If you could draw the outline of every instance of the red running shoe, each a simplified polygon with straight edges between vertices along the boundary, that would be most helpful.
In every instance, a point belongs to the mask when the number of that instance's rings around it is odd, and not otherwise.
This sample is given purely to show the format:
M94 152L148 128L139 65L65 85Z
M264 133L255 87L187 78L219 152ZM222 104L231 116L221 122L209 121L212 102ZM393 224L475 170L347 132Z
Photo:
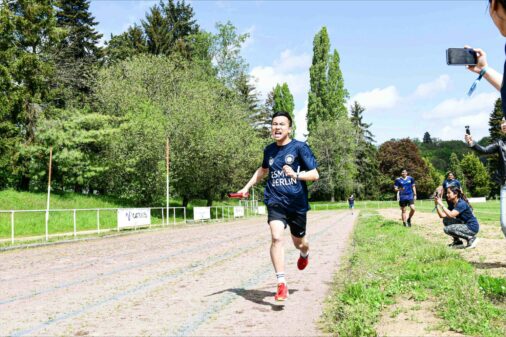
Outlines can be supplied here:
M305 257L300 256L297 262L297 266L299 270L304 270L308 264L309 262L309 254L308 256L304 258Z
M275 296L275 300L278 301L283 301L287 299L288 295L288 289L286 284L284 283L278 283L277 290L277 292Z

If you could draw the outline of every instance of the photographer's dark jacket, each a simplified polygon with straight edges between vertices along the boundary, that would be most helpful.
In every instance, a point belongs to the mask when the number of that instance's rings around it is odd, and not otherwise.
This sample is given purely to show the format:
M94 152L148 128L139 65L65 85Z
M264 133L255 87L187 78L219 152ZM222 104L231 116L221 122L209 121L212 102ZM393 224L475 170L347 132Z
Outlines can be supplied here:
M501 185L504 185L506 181L506 144L504 140L500 139L493 141L495 142L485 147L480 145L475 142L473 142L472 148L478 152L484 154L490 154L499 153L499 162L498 169L494 175L493 180Z

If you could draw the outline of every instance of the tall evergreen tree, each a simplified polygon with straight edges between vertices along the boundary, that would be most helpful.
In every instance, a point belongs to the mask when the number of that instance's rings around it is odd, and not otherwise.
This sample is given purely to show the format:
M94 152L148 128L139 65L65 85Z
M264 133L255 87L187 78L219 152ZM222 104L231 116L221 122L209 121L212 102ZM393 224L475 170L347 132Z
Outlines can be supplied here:
M57 10L56 14L57 26L65 30L65 37L61 39L55 50L55 60L57 72L57 84L60 88L63 94L60 100L60 105L64 106L68 104L70 100L75 100L79 106L91 98L90 97L99 66L99 62L103 56L103 50L99 45L99 41L102 35L97 32L95 28L97 24L89 9L89 0L56 0Z
M328 61L329 57L330 43L326 27L323 27L316 35L313 42L313 53L312 64L310 68L310 91L308 97L307 126L309 133L312 131L320 116L325 113L324 98L326 96L327 84Z
M57 42L59 36L54 11L51 0L30 1L26 0L10 1L4 0L0 7L2 31L8 34L0 39L6 48L2 52L6 59L2 61L2 77L7 81L3 83L9 90L4 94L9 97L8 112L3 119L8 124L13 125L14 129L8 128L11 132L15 130L15 135L19 140L12 141L2 140L3 144L15 145L9 154L11 162L9 170L11 174L10 184L19 189L28 190L30 179L28 168L30 159L26 154L25 147L33 142L36 136L37 122L42 115L44 107L52 101L54 92L52 84L54 77L54 65L48 56L49 51ZM12 41L5 41L6 37Z
M423 138L423 142L424 144L428 144L432 143L432 140L430 135L429 132L425 132Z
M379 162L377 158L378 152L376 148L373 144L374 140L374 136L369 129L371 124L364 123L362 113L366 110L359 103L355 101L350 110L351 115L350 119L356 130L356 151L355 162L357 169L357 173L355 181L355 193L358 198L367 198L374 199L379 196L379 179L380 175L379 168Z
M146 53L148 50L147 42L142 27L136 24L129 27L127 31L118 35L111 35L111 39L107 42L107 46L105 50L105 60L106 64L112 64L118 61L127 59L139 54Z
M290 91L287 83L283 83L282 85L278 84L276 86L273 90L272 95L273 103L272 108L273 112L287 112L292 118L293 123L292 128L293 133L295 133L296 127L295 122L294 111L295 105L293 96Z
M334 53L330 56L327 79L325 94L323 97L323 103L326 113L325 119L330 120L335 120L341 118L348 118L347 114L346 101L349 96L348 92L344 87L344 81L340 67L340 58L338 52L334 49Z
M191 47L188 43L191 36L199 32L199 27L195 22L193 8L184 1L178 1L170 0L166 3L161 0L159 4L152 7L150 12L142 22L149 52L156 55L160 54L169 55L177 51L184 56L189 56Z

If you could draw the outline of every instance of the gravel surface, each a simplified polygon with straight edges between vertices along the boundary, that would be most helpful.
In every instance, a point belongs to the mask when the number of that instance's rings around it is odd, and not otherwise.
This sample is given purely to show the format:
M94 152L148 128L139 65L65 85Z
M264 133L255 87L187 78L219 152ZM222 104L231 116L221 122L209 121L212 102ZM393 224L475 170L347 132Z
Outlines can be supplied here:
M274 302L276 280L269 256L270 236L266 219L261 217L231 222L174 228L81 242L2 252L0 256L0 335L22 336L26 335L131 336L187 335L192 336L306 336L323 335L317 325L323 302L330 288L333 274L337 269L348 242L357 213L325 211L308 213L308 237L310 244L310 265L303 271L298 271L296 265L298 251L292 246L289 230L285 230L285 246L286 274L290 296L286 302Z

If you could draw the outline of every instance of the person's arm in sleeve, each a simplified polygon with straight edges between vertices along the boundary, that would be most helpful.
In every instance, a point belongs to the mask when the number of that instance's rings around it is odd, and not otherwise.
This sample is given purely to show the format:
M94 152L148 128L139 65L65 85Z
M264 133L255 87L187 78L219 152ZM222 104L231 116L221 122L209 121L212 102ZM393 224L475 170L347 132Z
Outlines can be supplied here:
M484 154L490 154L497 153L499 150L499 146L498 144L494 142L494 143L484 147L473 141L472 136L467 134L466 133L465 138L465 139L469 146L478 152Z

